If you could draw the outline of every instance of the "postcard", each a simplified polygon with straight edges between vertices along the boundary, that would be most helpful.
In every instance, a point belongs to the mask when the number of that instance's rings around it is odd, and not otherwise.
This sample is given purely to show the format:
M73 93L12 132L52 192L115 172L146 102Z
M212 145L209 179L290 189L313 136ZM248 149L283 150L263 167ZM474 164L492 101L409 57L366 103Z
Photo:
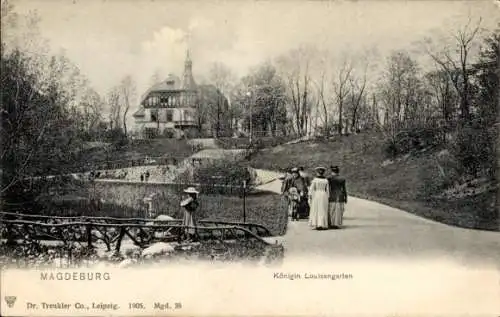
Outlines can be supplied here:
M500 2L496 1L249 1L6 0L2 2L1 105L0 315L5 316L495 316L500 315L498 182Z

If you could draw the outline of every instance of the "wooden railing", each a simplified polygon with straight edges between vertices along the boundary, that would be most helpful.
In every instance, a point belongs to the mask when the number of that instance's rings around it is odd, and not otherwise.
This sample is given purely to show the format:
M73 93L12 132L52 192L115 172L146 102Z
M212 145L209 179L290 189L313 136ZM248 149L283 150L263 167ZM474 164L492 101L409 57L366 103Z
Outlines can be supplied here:
M91 248L100 241L104 243L108 251L114 250L119 253L124 238L128 237L136 246L144 247L155 242L168 242L181 241L184 231L189 228L194 229L199 240L225 240L254 239L268 246L270 244L261 238L272 236L269 230L262 225L250 223L211 221L199 221L197 227L184 226L180 220L162 220L138 218L85 217L57 217L9 213L1 212L0 217L0 236L10 244L17 243L37 243L43 240L58 241L66 245L76 242L85 244Z

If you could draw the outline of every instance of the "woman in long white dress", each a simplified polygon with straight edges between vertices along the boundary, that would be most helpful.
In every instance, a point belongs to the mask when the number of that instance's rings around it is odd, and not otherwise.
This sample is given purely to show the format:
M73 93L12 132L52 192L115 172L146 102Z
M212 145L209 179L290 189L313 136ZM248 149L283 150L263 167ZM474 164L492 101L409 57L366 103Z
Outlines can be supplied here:
M329 225L328 203L329 193L330 195L329 183L325 176L326 168L322 167L318 167L316 170L316 177L312 180L309 192L309 202L311 207L310 211L309 220L309 225L315 229L327 229Z

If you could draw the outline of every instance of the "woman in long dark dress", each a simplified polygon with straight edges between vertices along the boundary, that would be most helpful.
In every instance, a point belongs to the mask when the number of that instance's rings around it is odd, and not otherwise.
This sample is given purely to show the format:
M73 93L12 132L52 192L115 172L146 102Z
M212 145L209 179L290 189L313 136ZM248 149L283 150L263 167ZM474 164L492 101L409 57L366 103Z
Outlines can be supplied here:
M196 211L199 206L198 196L199 192L193 187L189 187L183 191L189 196L181 202L181 205L184 209L183 226L188 226L185 229L185 233L187 240L192 240L196 235Z

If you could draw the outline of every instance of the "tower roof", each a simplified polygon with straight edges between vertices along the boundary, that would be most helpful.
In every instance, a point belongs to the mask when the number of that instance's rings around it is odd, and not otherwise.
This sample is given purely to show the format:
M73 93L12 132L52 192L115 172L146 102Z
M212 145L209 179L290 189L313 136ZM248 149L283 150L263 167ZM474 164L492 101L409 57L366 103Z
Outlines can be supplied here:
M196 89L196 84L193 77L192 72L192 62L189 49L187 49L186 54L185 64L183 77L182 82L182 88L188 90L192 90Z

